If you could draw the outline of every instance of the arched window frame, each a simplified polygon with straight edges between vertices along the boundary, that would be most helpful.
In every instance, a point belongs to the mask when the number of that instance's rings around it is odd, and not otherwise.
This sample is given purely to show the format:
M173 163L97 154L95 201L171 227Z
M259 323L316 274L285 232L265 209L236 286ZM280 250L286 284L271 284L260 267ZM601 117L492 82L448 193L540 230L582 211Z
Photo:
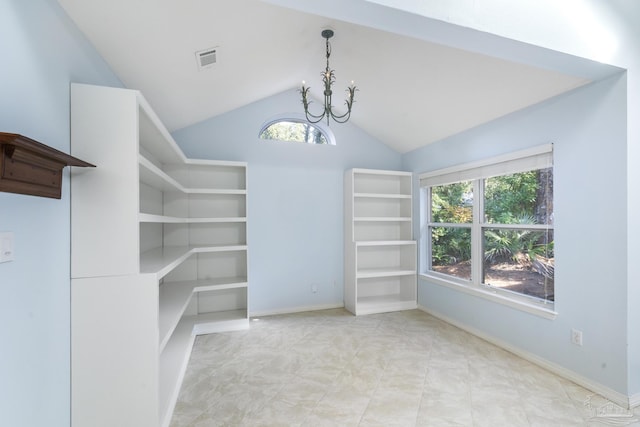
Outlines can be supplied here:
M306 143L310 145L336 145L336 140L334 134L331 130L328 125L319 122L319 123L312 124L307 121L304 115L297 113L286 113L282 114L279 114L270 118L263 123L258 134L260 140L263 132L270 126L279 122L291 122L305 124L319 130L326 140L328 144L316 144ZM281 141L284 142L293 142L298 143L298 141Z

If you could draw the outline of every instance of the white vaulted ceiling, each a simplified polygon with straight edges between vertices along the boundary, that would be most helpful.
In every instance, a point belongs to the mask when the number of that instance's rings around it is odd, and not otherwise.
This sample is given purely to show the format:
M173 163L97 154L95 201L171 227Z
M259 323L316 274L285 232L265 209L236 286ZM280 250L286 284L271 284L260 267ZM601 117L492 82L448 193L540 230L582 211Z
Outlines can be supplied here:
M320 94L320 73L324 68L324 41L319 34L325 26L333 29L331 65L337 74L336 91L340 95L352 79L359 88L351 122L399 152L403 153L505 115L577 87L590 81L586 77L464 50L402 33L379 29L385 25L370 26L340 19L344 12L333 17L324 11L310 13L274 5L278 1L239 0L58 0L62 6L127 87L141 90L170 131L176 130L298 86L304 79L316 96ZM205 70L197 70L195 52L218 46L217 65ZM351 0L339 4L353 7L368 3L364 0ZM333 105L343 103L339 97Z

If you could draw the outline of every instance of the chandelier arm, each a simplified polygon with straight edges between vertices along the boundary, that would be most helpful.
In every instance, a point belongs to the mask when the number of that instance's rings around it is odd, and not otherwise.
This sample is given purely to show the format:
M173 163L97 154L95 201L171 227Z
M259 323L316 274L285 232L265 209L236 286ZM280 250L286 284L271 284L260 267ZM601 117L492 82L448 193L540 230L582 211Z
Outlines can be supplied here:
M312 113L305 106L305 115L307 119L307 121L313 124L320 122L326 115L326 111L323 111L323 113L319 115L316 115Z
M324 113L320 115L315 115L307 111L305 111L306 120L310 123L313 124L317 123L324 119L324 118L327 115Z
M331 117L337 122L342 123L346 122L348 120L351 113L351 109L349 107L348 111L341 115L337 115L333 113L333 111L330 112ZM342 122L338 121L341 119L346 118L347 119Z
M318 115L312 113L308 110L305 110L305 115L306 113L307 118L311 117L314 119L318 119L318 121L325 117L326 113L326 111L323 111L323 113Z
M337 117L332 115L332 117L334 120L336 122L340 124L346 123L349 120L351 112L350 111L344 114L345 115L339 116ZM347 116L346 117L346 118L343 117ZM344 119L344 120L341 119L345 118Z
M324 117L326 113L324 112L320 115L316 115L310 112L309 109L310 102L307 97L307 94L310 88L306 87L303 85L300 90L300 91L302 95L302 101L307 119L309 121L313 123L317 123L319 121ZM313 122L311 121L309 117L313 117L314 119L318 119L317 121Z
M309 113L306 113L306 117L308 122L312 124L315 124L320 122L325 116L325 114L323 114L319 116L312 116L317 118L318 119L313 119L309 118Z
M348 88L349 95L345 102L347 106L347 111L341 115L337 115L333 113L333 110L330 110L331 117L338 123L344 123L349 120L354 100L354 94L357 89L354 85ZM344 121L339 121L344 118Z

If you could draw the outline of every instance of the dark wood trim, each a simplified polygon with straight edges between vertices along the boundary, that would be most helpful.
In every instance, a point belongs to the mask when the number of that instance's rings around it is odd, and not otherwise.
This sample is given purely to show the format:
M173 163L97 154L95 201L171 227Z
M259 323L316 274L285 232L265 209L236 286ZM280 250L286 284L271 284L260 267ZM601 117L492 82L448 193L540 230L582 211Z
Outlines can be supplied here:
M71 156L24 136L17 134L0 132L0 191L61 199L62 170L65 166L96 167L91 164Z

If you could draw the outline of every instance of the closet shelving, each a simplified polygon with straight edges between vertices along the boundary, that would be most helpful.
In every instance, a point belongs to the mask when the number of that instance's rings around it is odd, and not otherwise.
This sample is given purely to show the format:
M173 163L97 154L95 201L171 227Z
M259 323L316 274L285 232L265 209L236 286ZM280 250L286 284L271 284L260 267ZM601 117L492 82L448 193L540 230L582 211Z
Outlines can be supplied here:
M131 425L168 426L195 338L199 334L248 328L247 227L247 165L243 162L190 159L185 156L140 93L132 90L72 84L72 152L86 154L98 165L93 174L73 173L72 178L72 385L72 425L122 425L123 420L131 420ZM119 360L113 361L113 349L119 346ZM119 318L115 325L108 321L111 315Z
M362 169L352 169L345 172L345 308L357 315L417 308L417 287L416 243L412 238L412 175L408 172Z

